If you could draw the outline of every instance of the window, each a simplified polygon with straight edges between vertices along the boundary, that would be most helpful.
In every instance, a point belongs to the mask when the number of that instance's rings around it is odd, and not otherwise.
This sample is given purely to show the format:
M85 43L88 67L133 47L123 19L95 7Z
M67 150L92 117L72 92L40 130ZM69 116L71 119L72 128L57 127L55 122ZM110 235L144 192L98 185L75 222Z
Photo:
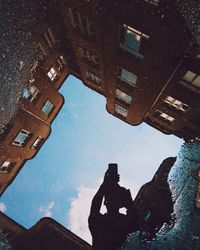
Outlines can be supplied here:
M131 103L132 99L133 98L129 95L128 95L120 90L118 89L116 89L116 97L121 100L129 104Z
M167 96L165 100L163 101L166 103L170 106L171 106L177 109L178 110L183 111L181 112L186 112L188 110L189 106L186 104L170 96Z
M72 23L74 27L77 31L90 37L91 37L95 34L94 33L92 29L91 23L90 23L88 18L85 14L81 14L79 11L75 12L72 11L72 9L69 9L69 13L71 18Z
M23 96L23 97L31 102L33 102L38 99L40 92L35 86L28 86L28 87L24 89Z
M58 75L55 68L53 67L52 67L47 74L49 78L53 81L57 78Z
M187 71L185 75L183 76L182 80L183 80L189 84L190 84L198 88L200 88L200 75L197 74L191 71Z
M42 54L41 53L42 57L45 56L43 57L47 56L46 48L44 47L42 43L38 43L38 46Z
M87 79L92 82L95 83L95 84L100 86L102 81L102 79L101 79L95 75L89 72L86 72Z
M128 110L117 104L115 104L115 109L116 113L122 115L123 117L127 117L128 111Z
M56 41L52 31L50 28L47 28L47 30L48 31L44 32L44 36L46 41L48 44L50 48L54 48L53 47L56 43Z
M145 222L148 221L151 216L151 214L152 214L150 210L149 210L145 211L145 212L143 217Z
M143 54L142 56L139 52L141 43L141 41L143 38L147 39L150 37L133 28L129 26L125 25L123 27L123 33L124 31L123 38L123 39L120 44L120 47L124 50L141 58L143 58Z
M59 69L60 70L64 68L66 64L65 60L64 60L63 56L60 56L57 60L58 65Z
M95 65L98 65L99 63L99 57L92 53L86 49L80 48L81 53L84 58L88 61Z
M120 74L119 78L123 81L127 83L131 86L135 87L136 85L137 80L137 76L131 72L123 68L120 68Z
M48 99L43 106L41 110L42 112L48 116L52 111L54 107L54 106Z
M36 149L40 146L43 141L43 138L40 136L39 135L31 147L32 149Z
M159 5L159 0L146 0L144 1L157 6Z
M18 134L12 143L12 145L19 146L24 146L31 134L29 131L22 129Z
M165 113L158 110L155 112L155 116L165 121L172 122L176 119L175 118Z
M8 161L0 161L0 173L6 173L10 172L10 171L12 168L14 164L12 162Z

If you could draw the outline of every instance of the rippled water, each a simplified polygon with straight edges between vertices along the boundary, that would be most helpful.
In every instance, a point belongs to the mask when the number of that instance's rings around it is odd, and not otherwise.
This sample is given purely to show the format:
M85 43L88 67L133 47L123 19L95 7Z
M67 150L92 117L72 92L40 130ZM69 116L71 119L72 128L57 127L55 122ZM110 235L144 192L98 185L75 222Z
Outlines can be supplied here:
M124 249L129 250L129 249L138 250L142 249L159 250L191 250L189 249L195 250L200 249L200 230L199 226L200 222L200 209L195 207L195 200L197 192L198 182L197 173L200 168L200 142L184 144L178 156L177 160L170 173L168 178L174 202L174 212L173 216L175 220L174 225L164 225L158 233L156 237L148 247L143 245L139 240L139 234L138 232L131 234L125 245Z

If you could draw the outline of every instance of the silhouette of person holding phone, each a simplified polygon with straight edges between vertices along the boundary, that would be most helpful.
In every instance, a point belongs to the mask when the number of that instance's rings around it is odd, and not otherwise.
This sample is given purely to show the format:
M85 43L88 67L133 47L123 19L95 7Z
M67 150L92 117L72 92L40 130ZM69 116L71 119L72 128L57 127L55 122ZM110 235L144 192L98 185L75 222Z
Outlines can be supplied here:
M115 163L111 163L108 165L108 169L105 174L103 182L94 197L92 201L90 213L88 221L90 230L92 237L93 241L92 245L94 250L115 250L120 248L125 240L128 234L135 231L139 229L139 222L137 210L134 206L130 191L130 190L120 186L118 183L120 179L118 172L118 165ZM107 213L101 215L100 211L103 200L107 210ZM126 214L121 214L119 211L120 208L126 208Z

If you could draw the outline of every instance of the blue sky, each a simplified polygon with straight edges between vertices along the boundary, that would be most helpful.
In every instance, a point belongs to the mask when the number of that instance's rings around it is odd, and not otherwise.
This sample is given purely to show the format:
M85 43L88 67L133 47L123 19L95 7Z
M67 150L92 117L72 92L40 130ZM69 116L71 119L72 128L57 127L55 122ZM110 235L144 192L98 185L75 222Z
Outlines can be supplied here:
M52 132L49 138L44 144L35 158L27 162L12 184L6 191L1 198L0 203L0 208L9 216L25 227L29 228L41 218L45 216L50 216L82 237L90 242L91 239L87 227L87 220L91 199L99 185L109 162L117 162L119 166L120 180L120 184L131 190L133 198L142 185L151 179L161 162L167 157L172 156L176 156L183 141L173 136L167 136L145 124L135 127L127 124L107 113L105 108L106 102L105 98L86 87L77 79L70 76L63 85L60 91L65 98L65 104L52 125Z

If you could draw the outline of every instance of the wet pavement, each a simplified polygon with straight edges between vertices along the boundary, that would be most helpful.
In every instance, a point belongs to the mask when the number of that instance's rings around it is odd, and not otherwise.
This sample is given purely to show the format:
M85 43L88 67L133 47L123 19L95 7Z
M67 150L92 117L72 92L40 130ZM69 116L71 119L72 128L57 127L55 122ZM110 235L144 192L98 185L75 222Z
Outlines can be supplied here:
M129 236L129 238L126 243L124 249L129 250L129 249L136 250L144 249L155 250L195 250L200 249L200 231L199 227L200 221L200 208L196 208L196 200L197 190L199 182L198 174L198 170L200 170L200 142L184 144L178 156L177 160L175 164L170 172L168 179L170 186L174 203L174 214L173 212L174 223L170 225L164 225L158 233L154 240L150 244L145 244L139 241L139 232L136 232Z

